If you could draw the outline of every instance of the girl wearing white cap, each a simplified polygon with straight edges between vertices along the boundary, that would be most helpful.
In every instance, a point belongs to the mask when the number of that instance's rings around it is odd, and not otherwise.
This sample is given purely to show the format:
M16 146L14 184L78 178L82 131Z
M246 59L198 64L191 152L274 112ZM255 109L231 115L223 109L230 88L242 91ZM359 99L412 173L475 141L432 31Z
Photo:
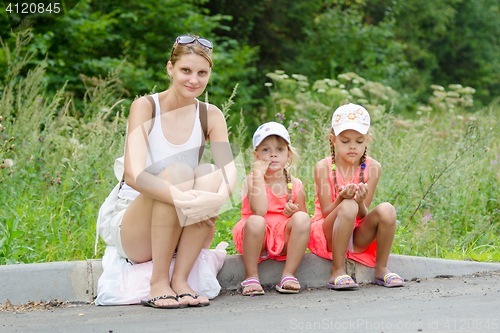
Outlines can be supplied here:
M387 263L396 229L396 211L390 203L382 203L370 211L369 210L381 172L381 167L379 163L366 155L367 145L370 139L369 129L370 125L370 117L366 109L359 105L350 103L339 107L335 112L332 119L332 130L330 135L331 157L324 158L315 165L315 184L316 190L315 213L312 219L311 236L308 247L311 251L319 256L332 260L331 274L328 285L329 289L356 289L359 285L345 272L345 257L349 258L371 267L375 267L376 283L388 287L402 286L404 282L402 278L388 270Z
M270 122L260 126L253 135L253 142L255 162L253 166L253 172L247 176L242 192L242 207L241 212L242 218L235 226L233 230L233 238L238 252L242 253L245 267L245 279L241 284L243 288L243 295L263 295L264 291L259 281L258 270L258 262L268 259L286 260L280 283L276 287L277 291L283 293L298 293L300 288L299 281L295 278L295 274L306 249L310 233L310 218L306 211L305 198L305 193L300 180L291 176L286 167L289 162L291 163L293 154L289 134L284 126L275 122Z

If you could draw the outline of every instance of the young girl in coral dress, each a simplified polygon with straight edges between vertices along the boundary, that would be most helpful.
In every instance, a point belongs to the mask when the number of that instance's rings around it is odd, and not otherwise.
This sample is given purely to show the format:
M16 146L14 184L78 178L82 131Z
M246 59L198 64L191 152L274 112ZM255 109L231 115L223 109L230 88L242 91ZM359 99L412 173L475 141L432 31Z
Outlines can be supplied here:
M366 155L367 145L370 140L370 116L364 107L351 103L339 107L335 112L332 119L332 129L329 138L331 149L331 157L327 157L318 162L315 167L315 184L316 190L315 213L312 219L311 235L308 247L316 255L332 260L331 274L328 285L329 289L355 289L359 285L345 272L345 257L349 258L371 267L375 267L375 277L377 284L389 287L403 286L404 282L402 278L388 270L387 263L396 229L396 211L390 203L382 203L370 211L369 210L381 172L381 167L379 163Z
M258 270L258 262L268 259L286 260L280 283L276 287L277 291L283 293L299 293L300 286L299 282L295 277L295 272L302 259L309 240L311 220L306 210L305 199L305 193L300 180L291 176L286 167L289 162L291 163L293 154L289 134L284 126L275 122L270 122L260 126L253 135L253 142L255 162L253 166L253 172L248 175L245 181L242 193L242 207L241 212L242 218L235 226L233 230L233 236L237 250L242 254L245 268L245 279L241 284L243 288L243 295L263 295L264 291L259 281Z

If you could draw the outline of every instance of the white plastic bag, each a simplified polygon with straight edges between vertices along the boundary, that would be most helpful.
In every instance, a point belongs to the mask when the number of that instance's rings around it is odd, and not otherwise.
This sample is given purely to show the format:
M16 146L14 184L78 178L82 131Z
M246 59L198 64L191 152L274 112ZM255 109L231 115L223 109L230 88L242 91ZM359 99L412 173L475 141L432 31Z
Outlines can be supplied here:
M95 301L95 305L116 305L139 304L141 300L147 299L150 291L150 282L153 265L151 261L139 264L131 264L121 257L114 246L107 246L102 260L103 272L98 282L98 295ZM202 249L188 277L187 282L192 289L199 294L211 299L215 298L219 293L221 288L216 276L225 262L227 242L220 242L215 250ZM170 267L170 278L175 264L175 258L173 258Z
M100 207L96 224L96 233L94 255L97 255L97 250L99 235L108 245L112 240L109 229L109 222L119 198L118 199L118 195L124 175L124 156L115 159L114 165L114 170L115 176L119 182L113 189Z

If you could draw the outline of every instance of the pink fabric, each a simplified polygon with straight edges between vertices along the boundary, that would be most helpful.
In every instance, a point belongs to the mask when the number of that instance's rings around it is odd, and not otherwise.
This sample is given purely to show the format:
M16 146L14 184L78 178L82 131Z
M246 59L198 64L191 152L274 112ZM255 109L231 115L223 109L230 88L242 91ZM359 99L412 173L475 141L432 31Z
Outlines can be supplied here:
M323 223L324 219L321 212L321 209L318 197L316 192L315 209L315 213L311 220L311 234L308 247L312 253L327 259L332 259L332 252L327 250L327 244L323 229ZM346 257L357 261L369 267L374 267L376 259L376 240L367 249L365 252L357 253L347 252ZM331 186L332 202L336 199L337 194L335 189L333 173L331 168L332 164L332 157L326 157L330 171L329 176L329 181ZM366 164L364 176L365 184L368 180L368 172L371 160L371 158L367 156L365 164ZM338 187L347 185L348 183L343 180L341 175L337 169L336 176ZM351 184L359 184L359 174L361 170L360 166L352 179ZM356 218L354 229L363 222L363 219Z
M281 256L279 255L283 250L285 243L285 230L287 223L290 218L283 215L283 211L288 200L288 193L281 197L276 197L266 183L265 187L268 200L268 210L264 218L266 222L267 229L266 234L266 245L269 256L265 258L260 257L259 262L267 259L286 260L286 256ZM246 221L249 217L253 215L250 209L248 199L246 196L242 196L241 220L233 227L233 237L237 251L242 254L243 234ZM302 183L298 178L292 188L292 200L294 203L302 187Z

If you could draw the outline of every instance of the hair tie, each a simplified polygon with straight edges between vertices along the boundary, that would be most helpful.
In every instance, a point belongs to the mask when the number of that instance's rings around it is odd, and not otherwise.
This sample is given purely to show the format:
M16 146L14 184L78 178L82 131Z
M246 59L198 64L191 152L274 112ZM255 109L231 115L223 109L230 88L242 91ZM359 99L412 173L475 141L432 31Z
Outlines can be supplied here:
M336 166L333 162L332 167L332 171L335 171L336 170Z
M288 190L289 188L291 190L293 187L292 183L287 183Z
M361 165L361 169L364 170L366 166L366 164L364 163L362 164Z

